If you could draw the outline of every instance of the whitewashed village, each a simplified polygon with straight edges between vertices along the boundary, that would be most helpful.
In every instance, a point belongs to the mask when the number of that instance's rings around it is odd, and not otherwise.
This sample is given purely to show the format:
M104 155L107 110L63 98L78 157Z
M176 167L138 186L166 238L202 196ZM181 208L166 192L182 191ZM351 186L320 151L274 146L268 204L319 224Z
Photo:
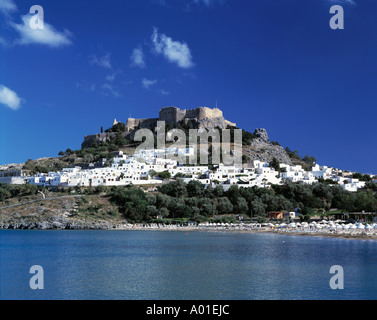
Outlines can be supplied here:
M280 173L271 167L268 162L254 160L251 167L226 166L221 163L210 170L208 166L189 166L181 165L175 160L169 159L169 155L178 155L189 157L195 151L191 148L167 148L163 150L153 149L144 151L129 156L120 151L114 153L112 164L106 167L104 159L102 165L84 169L80 167L66 168L59 172L39 173L33 176L28 176L22 169L4 171L0 172L0 183L17 184L23 184L27 183L40 186L61 187L72 187L81 186L85 187L139 185L156 185L167 182L156 174L163 172L168 172L171 178L179 176L187 183L192 180L197 180L206 186L222 185L225 191L233 184L243 188L256 186L266 188L273 184L282 184L286 182L300 182L308 184L316 183L319 179L332 180L346 190L354 192L365 186L365 182L352 177L351 172L315 164L310 171L304 170L301 165L280 164Z
M279 172L269 165L268 161L258 160L250 161L247 165L237 166L228 166L220 164L211 167L190 165L190 166L181 165L176 159L189 159L197 150L193 146L187 145L180 146L182 147L157 149L144 149L131 155L127 155L120 151L113 152L110 166L104 159L98 163L83 168L78 166L66 168L59 172L38 173L30 177L27 171L19 168L0 170L0 183L15 184L23 184L27 183L40 186L63 187L73 187L80 186L85 187L139 185L156 185L165 183L167 179L158 178L156 173L167 172L171 178L179 176L187 183L192 180L197 180L206 186L211 185L222 185L225 190L234 184L246 188L255 186L265 188L271 185L282 184L286 182L302 182L308 184L316 183L320 179L331 180L348 191L354 192L365 186L365 182L354 178L352 172L337 169L316 164L309 170L305 169L300 165L292 165L279 161L280 168ZM123 134L128 135L142 128L152 129L160 122L176 126L183 123L194 121L199 128L212 129L225 129L230 126L235 128L236 124L225 119L221 110L217 108L200 107L193 109L182 109L175 107L164 107L159 110L158 118L146 118L142 119L128 118L124 127ZM110 132L86 136L83 143L83 148L90 146L93 140L102 141L109 141L115 134ZM265 129L256 129L260 137L256 143L264 148L271 145ZM120 123L115 119L113 123L113 127Z
M59 172L38 173L31 177L26 170L12 168L0 171L0 183L17 184L23 184L27 183L40 186L63 187L73 187L80 186L85 187L139 185L154 185L163 184L166 180L156 177L155 173L168 172L170 177L174 178L178 175L187 183L192 180L196 180L206 185L222 185L225 191L234 184L244 188L256 186L266 188L274 184L282 184L286 182L302 182L308 184L316 183L320 179L331 180L348 191L354 192L365 186L365 182L354 178L352 172L345 171L316 164L309 170L305 169L300 165L292 165L279 161L280 168L279 172L269 165L268 161L254 160L243 166L228 166L220 164L211 167L205 166L182 165L176 159L189 159L198 150L188 144L180 147L157 149L144 149L131 155L127 155L120 151L113 152L110 166L104 159L97 163L84 168L78 166L66 168ZM159 125L158 121L176 126L180 124L194 121L199 129L225 129L230 126L235 128L236 124L225 119L221 110L217 108L200 107L193 109L182 109L175 107L165 107L160 109L158 118L146 118L142 119L128 118L123 131L123 135L130 135L141 128L152 129ZM116 135L111 132L85 136L83 148L90 146L93 140L106 142ZM271 145L265 129L255 129L260 136L257 143L264 148ZM113 127L120 123L115 119L113 123Z

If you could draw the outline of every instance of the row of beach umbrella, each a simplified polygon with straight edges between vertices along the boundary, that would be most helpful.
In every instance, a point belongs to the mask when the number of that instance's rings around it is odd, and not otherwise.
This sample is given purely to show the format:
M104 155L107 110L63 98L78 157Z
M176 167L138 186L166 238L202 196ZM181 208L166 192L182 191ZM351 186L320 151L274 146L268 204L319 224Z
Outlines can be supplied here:
M265 223L261 224L257 223L220 223L210 223L208 222L199 224L199 227L219 227L242 228L258 228L262 227L279 228L287 228L294 229L298 228L303 229L312 229L343 230L365 230L369 231L373 230L377 230L377 225L376 223L364 225L363 223L346 223L339 220L335 221L329 221L323 220L319 222L314 221L309 223L307 222L296 223L294 222L288 224L286 223L275 224L271 223Z
M326 221L324 220L318 223L316 222L312 222L308 223L309 222L295 223L293 222L288 224L284 223L274 225L275 228L304 228L302 229L309 228L320 229L337 230L335 229L342 230L366 230L370 231L374 229L375 230L377 230L377 225L376 223L364 225L363 223L347 223L349 224L330 221Z

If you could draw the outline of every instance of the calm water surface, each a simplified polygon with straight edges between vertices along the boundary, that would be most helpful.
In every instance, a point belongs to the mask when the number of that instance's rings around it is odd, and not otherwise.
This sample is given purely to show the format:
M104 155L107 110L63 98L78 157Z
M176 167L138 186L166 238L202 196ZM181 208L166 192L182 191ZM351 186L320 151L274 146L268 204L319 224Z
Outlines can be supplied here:
M0 230L0 258L1 272L0 295L1 299L136 299L155 300L212 299L216 300L253 299L377 299L377 242L268 234L193 232L186 236L184 232L134 231L52 231ZM41 265L44 270L44 290L31 290L29 286L30 275L29 270L32 265ZM331 290L329 282L332 275L329 271L332 265L341 265L344 270L344 290Z

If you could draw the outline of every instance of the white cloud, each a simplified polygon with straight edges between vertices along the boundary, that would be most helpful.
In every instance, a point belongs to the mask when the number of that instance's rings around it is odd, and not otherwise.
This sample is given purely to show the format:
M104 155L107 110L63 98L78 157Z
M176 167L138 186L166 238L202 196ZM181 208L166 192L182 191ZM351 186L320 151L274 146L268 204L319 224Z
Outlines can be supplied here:
M115 79L119 76L117 75L124 73L120 70L114 70L116 71L111 70L111 72L107 74L105 78L106 82L111 82L115 81Z
M14 0L0 0L0 12L5 13L3 14L7 14L9 13L17 10L17 7L13 1Z
M194 3L200 5L202 4L207 7L211 7L212 6L217 2L223 3L225 1L223 0L193 0Z
M156 84L157 84L157 80L151 80L144 78L143 77L142 84L145 89L150 89L150 87Z
M105 83L102 87L103 92L102 93L107 96L110 95L114 97L118 98L122 96L113 86L114 85L108 84L110 83Z
M99 66L107 69L111 69L112 67L110 59L111 54L109 53L108 53L104 56L99 58L94 55L93 54L90 58L90 64L98 65Z
M114 73L110 74L109 73L106 77L106 81L107 81L111 82L115 80L116 74Z
M189 9L194 5L208 7L213 7L216 3L223 4L224 4L226 0L184 0L180 2L188 9ZM168 3L175 1L177 2L177 0L169 0L171 1L163 0L152 0L152 1L161 5L162 6L168 7Z
M141 68L145 68L146 66L144 58L144 54L142 48L140 47L134 49L132 54L130 58L131 60L131 66L136 66Z
M162 95L169 95L170 93L170 92L163 89L158 90L156 91Z
M52 47L60 47L68 45L72 43L70 39L72 35L67 29L62 32L57 31L53 26L45 22L44 23L44 29L31 29L29 23L32 16L30 15L26 15L22 17L22 24L17 24L12 22L11 24L21 36L16 42L16 44L26 45L29 44L39 44L46 45Z
M76 82L75 85L76 88L79 89L83 90L85 92L94 92L96 89L96 85L92 83L92 84L85 83L81 82Z
M8 43L4 38L0 37L0 46L7 47L8 45Z
M154 48L154 49L157 54L162 54L169 62L176 63L179 67L184 68L190 68L194 66L192 59L191 52L187 44L183 42L175 41L170 37L169 37L164 34L159 34L157 28L154 28L151 38Z
M8 88L3 85L0 85L0 104L2 104L12 109L13 110L17 110L19 109L22 102L22 100L17 94L17 93Z

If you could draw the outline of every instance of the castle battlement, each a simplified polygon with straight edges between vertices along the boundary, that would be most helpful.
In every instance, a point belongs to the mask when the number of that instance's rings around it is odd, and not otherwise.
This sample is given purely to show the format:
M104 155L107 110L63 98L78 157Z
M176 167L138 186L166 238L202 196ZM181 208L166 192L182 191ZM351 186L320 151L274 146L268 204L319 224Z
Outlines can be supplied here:
M227 123L228 124L236 125L227 121L223 117L223 113L220 109L216 108L203 107L199 107L192 109L181 109L177 107L172 106L161 108L159 112L159 118L147 119L142 119L128 118L126 124L127 132L136 129L137 127L146 128L150 128L153 124L153 122L160 121L164 121L167 123L171 123L175 125L182 120L187 119L198 121L198 122L206 120L207 124L211 119L216 119L220 121L219 127L226 127Z

